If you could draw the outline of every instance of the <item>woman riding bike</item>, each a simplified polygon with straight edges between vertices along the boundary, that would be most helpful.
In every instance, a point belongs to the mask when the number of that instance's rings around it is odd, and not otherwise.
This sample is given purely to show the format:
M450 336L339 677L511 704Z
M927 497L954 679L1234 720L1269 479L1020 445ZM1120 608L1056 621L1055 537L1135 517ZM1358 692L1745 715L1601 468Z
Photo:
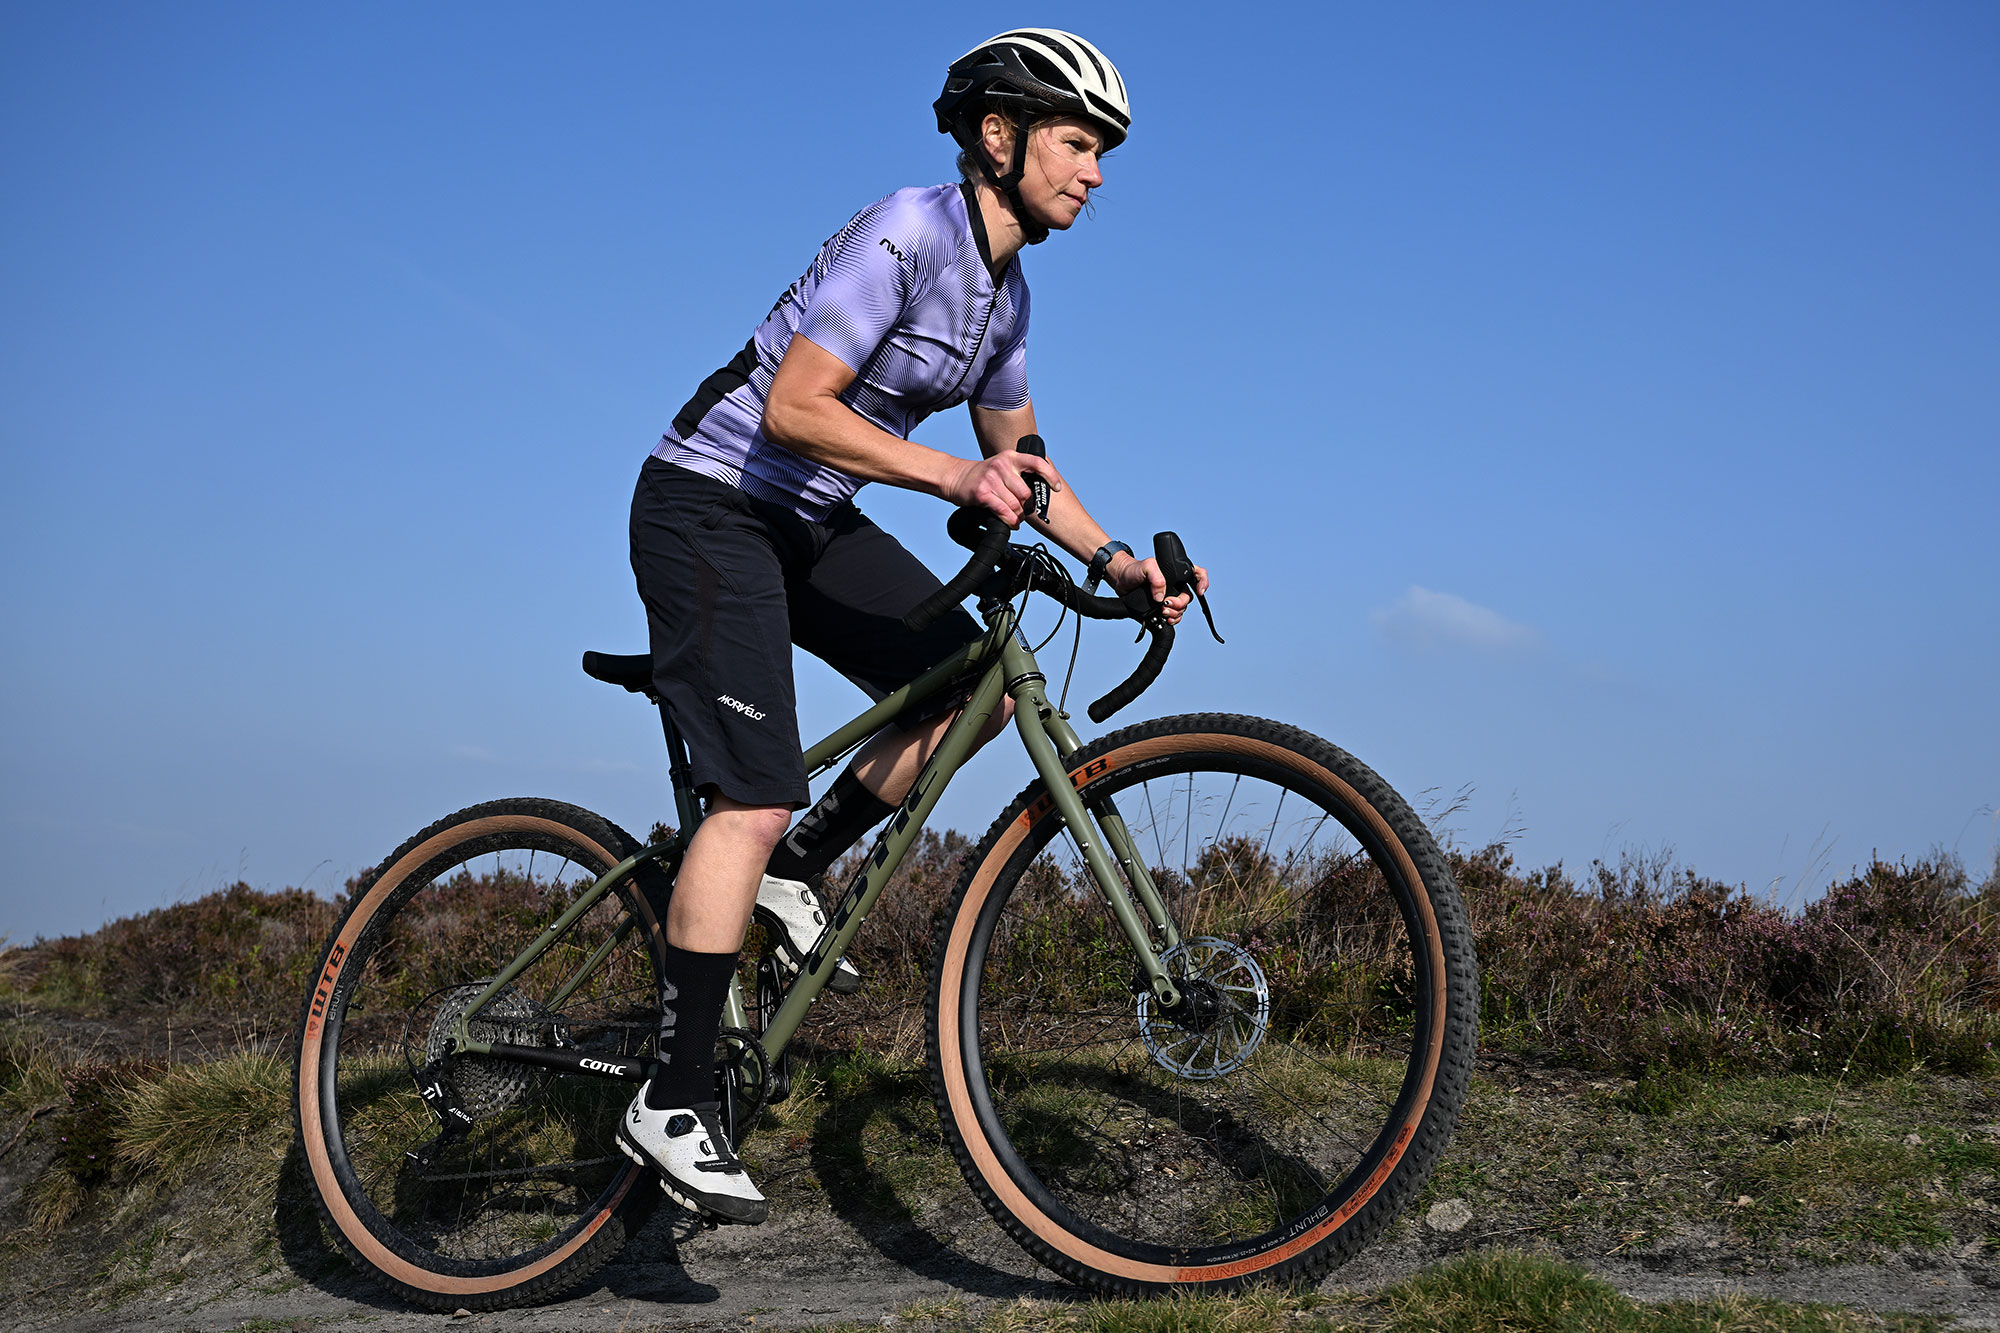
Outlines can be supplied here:
M901 618L941 586L935 577L851 503L861 485L877 480L990 511L1013 528L1024 519L1122 593L1149 595L1176 622L1190 598L1169 598L1160 568L1109 537L1044 458L1015 449L1037 427L1024 364L1030 302L1018 252L1072 226L1102 181L1100 158L1127 137L1130 107L1120 74L1093 45L1066 31L1028 28L999 34L952 63L935 109L938 127L960 144L960 183L898 190L864 209L826 243L736 356L701 384L642 467L631 514L632 563L648 616L655 689L686 738L706 814L686 852L667 914L658 1074L641 1089L620 1125L621 1148L656 1168L674 1199L724 1222L761 1223L768 1205L734 1156L717 1116L713 1062L722 1006L754 908L792 967L821 932L819 881L827 867L902 801L949 716L911 717L875 736L787 835L792 813L810 801L797 726L790 646L804 647L880 700L982 631L961 607L918 634ZM967 401L982 459L962 460L907 438L930 413ZM1027 514L1032 489L1024 476L1042 479L1051 492L1045 519ZM834 988L852 990L859 979L844 961ZM982 741L1006 723L1011 705L996 713Z

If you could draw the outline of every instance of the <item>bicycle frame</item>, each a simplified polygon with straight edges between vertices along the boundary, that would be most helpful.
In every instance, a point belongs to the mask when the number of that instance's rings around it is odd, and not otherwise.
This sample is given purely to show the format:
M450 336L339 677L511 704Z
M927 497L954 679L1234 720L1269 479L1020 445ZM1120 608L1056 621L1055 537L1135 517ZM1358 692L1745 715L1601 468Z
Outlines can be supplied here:
M1134 952L1137 969L1164 1008L1179 1004L1179 993L1160 958L1182 940L1120 814L1108 796L1084 802L1079 791L1096 774L1089 767L1071 776L1066 763L1083 744L1063 713L1047 701L1044 676L1018 629L1017 611L1006 601L981 606L989 631L818 742L804 753L808 771L816 776L896 717L933 702L974 668L981 671L971 693L837 903L827 925L773 1014L765 1016L760 1042L769 1061L779 1060L959 768L972 756L978 732L989 722L1004 692L1013 699L1015 728L1052 802L1075 839L1093 880ZM489 1055L567 1072L640 1082L651 1076L650 1059L599 1060L554 1047L531 1047L481 1041L470 1034L470 1021L620 882L648 860L674 872L698 821L685 816L699 808L691 791L681 791L686 769L675 763L675 795L685 826L667 841L649 846L603 874L551 925L492 980L453 1025L453 1052ZM581 986L636 924L628 912L608 937L546 1003L552 1009ZM724 1026L750 1027L740 981L733 981L724 1004Z

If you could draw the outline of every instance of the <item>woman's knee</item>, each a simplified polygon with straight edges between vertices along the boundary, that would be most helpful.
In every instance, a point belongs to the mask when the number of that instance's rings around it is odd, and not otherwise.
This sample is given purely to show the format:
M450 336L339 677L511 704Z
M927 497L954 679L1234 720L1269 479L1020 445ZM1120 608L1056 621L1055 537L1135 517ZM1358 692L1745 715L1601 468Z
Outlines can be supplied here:
M1000 733L1011 721L1014 711L1014 701L1011 697L1003 695L998 707L978 733L975 745L982 747Z
M788 805L753 805L739 802L718 793L709 798L704 827L709 822L717 823L719 831L725 832L733 839L745 839L767 848L774 848L789 826L793 812Z

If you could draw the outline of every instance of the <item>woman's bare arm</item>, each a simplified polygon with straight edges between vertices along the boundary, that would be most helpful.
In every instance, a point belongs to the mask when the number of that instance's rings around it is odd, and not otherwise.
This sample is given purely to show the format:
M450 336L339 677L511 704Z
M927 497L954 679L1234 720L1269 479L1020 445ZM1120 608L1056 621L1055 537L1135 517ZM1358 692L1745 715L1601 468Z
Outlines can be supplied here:
M979 506L997 514L1012 527L1018 526L1031 492L1019 474L1034 471L1049 481L1053 495L1064 492L1060 473L1044 460L1007 451L1007 459L964 460L882 431L840 401L839 395L852 382L855 372L831 353L801 335L793 335L766 399L762 428L765 437L805 457L866 481L878 481L927 493L959 506Z
M1051 494L1047 523L1031 521L1031 525L1059 544L1077 560L1087 565L1111 536L1089 513L1070 487ZM1031 401L1020 408L1007 410L970 408L974 430L983 452L990 458L1011 450L1024 434L1038 433L1033 405ZM1112 586L1122 590L1145 585L1156 602L1164 599L1165 579L1154 559L1115 554L1105 572ZM1168 620L1176 622L1191 599L1186 593L1165 601ZM1209 580L1206 569L1196 566L1197 590L1206 592Z

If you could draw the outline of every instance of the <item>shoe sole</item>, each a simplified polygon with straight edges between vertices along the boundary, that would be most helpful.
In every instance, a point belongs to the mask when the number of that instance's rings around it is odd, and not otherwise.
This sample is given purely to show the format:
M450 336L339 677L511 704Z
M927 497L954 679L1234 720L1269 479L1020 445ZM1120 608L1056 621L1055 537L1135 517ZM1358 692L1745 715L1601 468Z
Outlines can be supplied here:
M676 1189L669 1176L638 1147L628 1140L622 1126L615 1136L616 1143L621 1152L637 1165L650 1171L668 1198L687 1211L722 1225L759 1225L765 1218L753 1222L726 1216L707 1205L699 1202Z

